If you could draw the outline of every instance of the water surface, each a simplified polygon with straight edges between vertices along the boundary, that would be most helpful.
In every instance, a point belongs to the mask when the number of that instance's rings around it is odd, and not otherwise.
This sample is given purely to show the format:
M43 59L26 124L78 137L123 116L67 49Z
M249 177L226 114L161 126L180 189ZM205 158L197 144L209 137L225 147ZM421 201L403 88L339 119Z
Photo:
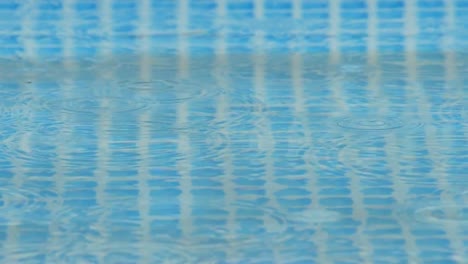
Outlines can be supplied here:
M464 55L450 56L444 53L380 54L370 57L358 53L335 56L308 53L247 55L239 53L220 56L202 55L187 56L121 55L64 60L2 59L0 78L0 221L1 261L7 263L358 263L372 262L387 263L453 263L467 258L466 241L468 214L466 208L468 116ZM439 68L454 69L450 73Z

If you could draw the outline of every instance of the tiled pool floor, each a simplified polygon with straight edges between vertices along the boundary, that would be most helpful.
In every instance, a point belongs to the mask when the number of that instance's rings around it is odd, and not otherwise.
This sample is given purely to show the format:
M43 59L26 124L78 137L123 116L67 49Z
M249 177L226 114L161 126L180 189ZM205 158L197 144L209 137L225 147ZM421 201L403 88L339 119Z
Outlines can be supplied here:
M0 78L0 178L0 233L2 262L9 263L463 263L467 258L468 207L467 150L468 117L464 57L460 54L421 54L383 53L373 59L359 54L339 56L339 60L325 54L190 56L129 56L91 57L78 60L3 60Z

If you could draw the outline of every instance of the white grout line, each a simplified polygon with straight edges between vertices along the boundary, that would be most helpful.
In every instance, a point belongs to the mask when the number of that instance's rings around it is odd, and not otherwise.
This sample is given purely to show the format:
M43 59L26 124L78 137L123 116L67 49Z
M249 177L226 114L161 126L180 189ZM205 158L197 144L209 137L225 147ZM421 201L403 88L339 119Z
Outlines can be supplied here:
M377 5L376 0L367 0L367 4L368 8L367 9L369 14L367 24L368 24L367 33L367 48L368 64L372 65L376 65L377 55ZM371 85L370 82L369 85Z
M387 159L388 165L391 170L389 174L392 180L393 190L394 191L392 196L398 205L404 204L406 199L407 187L399 178L398 174L401 168L398 161L398 157L394 157L399 153L393 154L391 150L385 151ZM408 252L409 261L413 261L417 260L418 254L417 247L415 243L415 240L411 233L410 228L407 223L404 222L400 219L396 219L400 226L402 230L402 235L405 241L405 246L407 254ZM386 146L394 144L400 140L399 135L390 134L385 136Z
M377 5L376 0L367 0L368 12L369 16L368 18L367 39L368 37L367 46L367 52L368 66L373 67L371 68L377 67L378 63L377 46L377 21L378 23L377 14ZM380 72L376 71L368 71L368 83L367 90L372 94L371 98L377 97L376 93L378 92L379 78Z
M341 54L338 36L340 35L340 14L341 10L340 6L341 0L329 2L330 8L329 12L330 16L330 31L329 36L331 36L330 43L330 50L329 65L336 67L341 66ZM347 175L350 179L350 190L351 192L350 197L353 203L353 218L359 221L360 220L367 219L367 213L364 208L362 195L360 189L360 182L359 175L355 175L353 172ZM342 93L342 87L343 83L340 76L333 76L331 83L330 81L331 86L332 96L339 108L343 113L349 112L349 108L344 99L347 98ZM359 255L361 256L363 263L370 263L371 259L370 259L372 248L364 235L358 235L353 240L359 251ZM339 156L339 160L350 158L348 157L342 157L343 152ZM362 225L357 229L362 229Z
M370 15L368 31L369 40L368 45L368 66L373 68L378 67L375 71L370 70L371 74L368 77L368 84L367 88L369 91L369 99L377 98L381 98L380 90L381 92L381 82L380 78L382 73L385 69L380 68L379 59L377 51L377 44L376 42L378 33L376 26L378 22L377 13L377 4L375 0L368 0L369 11ZM393 196L397 204L403 204L407 190L406 186L400 181L398 175L395 175L400 171L398 159L392 157L392 151L388 150L385 155L387 158L388 165L391 169L390 176L392 180L394 193ZM402 234L405 240L407 251L411 261L417 257L415 242L407 225L399 219L396 219L402 230ZM381 102L377 101L371 104L383 117L387 116L386 110L382 108ZM391 134L385 136L385 142L395 143L398 142L398 136ZM390 144L386 144L387 147Z
M329 9L329 30L328 34L330 51L330 60L333 64L339 62L340 58L340 51L339 47L338 38L340 30L340 25L341 21L340 16L340 0L334 1L328 1Z
M464 240L460 234L462 228L456 225L447 224L448 232L448 236L450 240L450 245L454 248L453 260L462 260L467 258L467 254L466 247L464 243ZM446 0L445 3L446 26L449 34L443 37L446 39L446 44L445 49L451 50L453 49L454 35L453 31L456 27L455 16L455 9L453 1ZM456 64L457 60L453 51L444 52L444 57L445 81L450 85L454 80L458 80ZM454 198L450 191L453 184L446 182L442 190L447 191L447 198L453 203ZM463 96L463 88L459 88L457 91L462 99ZM453 210L449 210L449 214L453 215L457 215L457 209ZM467 128L465 130L464 136L468 135ZM440 160L439 157L435 157L434 160Z
M18 256L16 250L21 246L18 242L18 237L21 233L21 229L14 225L9 224L6 228L6 238L4 241L7 246L1 247L2 255L5 256L4 263L15 263L14 259ZM16 188L20 189L24 181L24 167L22 161L13 161L13 166L12 170L14 174L12 178L12 184L14 184ZM31 32L36 16L35 12L31 12L30 16L24 16L24 18L21 22L22 29L20 34L24 37ZM35 59L37 54L35 44L33 39L25 39L23 38L24 54L28 59ZM31 140L29 132L21 136L19 144L22 144L21 149L27 153L29 153L30 148L29 144ZM25 3L21 6L23 10L35 10L33 3ZM32 86L30 87L23 85L22 89L32 89ZM10 221L14 219L7 219Z
M35 58L37 54L36 51L36 44L34 40L29 36L31 36L35 33L33 29L34 23L34 19L32 19L36 16L37 10L38 9L36 9L33 1L28 1L30 2L26 2L21 6L24 11L29 13L29 15L25 16L22 22L22 30L21 35L23 38L24 51L24 55L28 58Z
M182 74L187 74L187 70L186 66L188 65L187 61L189 57L188 54L189 50L187 40L184 33L187 31L189 24L189 0L178 0L178 14L177 19L178 23L177 28L177 32L179 36L178 43L178 51L181 56L179 58L179 66L181 66Z
M313 146L314 142L313 141L314 136L312 131L309 129L309 123L307 118L301 118L307 110L305 101L304 100L304 88L303 69L304 63L302 57L305 54L295 53L292 56L291 72L292 76L292 82L295 101L295 114L299 120L303 120L305 142L303 143L307 146ZM312 201L308 208L308 209L312 211L320 208L319 201L319 194L320 188L318 184L318 178L311 166L306 166L306 173L311 176L307 183L306 190L312 191L310 197ZM329 263L326 252L326 245L327 233L321 228L317 228L313 238L314 247L316 248L316 257L315 259L317 263ZM301 0L295 0L293 7L293 17L296 19L302 19ZM302 47L305 43L298 43Z
M260 20L264 18L264 0L254 0L254 13L255 19L256 19Z
M99 9L100 14L99 15L101 22L100 27L101 25L101 30L99 33L100 35L105 37L103 41L100 42L101 46L100 55L107 56L105 55L110 55L112 53L111 48L112 42L111 37L113 32L112 31L112 4L113 0L103 0L99 3L100 11Z
M192 184L190 176L190 161L188 158L190 155L190 139L188 135L184 133L180 133L178 143L178 152L185 157L179 161L177 165L180 176L181 174L180 187L182 192L180 196L180 220L183 237L191 238L193 230L192 215L191 217L192 198L191 194L192 188ZM188 17L189 13L188 6L188 0L180 0L178 3L178 27L177 29L179 34L178 45L178 78L185 78L189 73L188 53L189 51L187 41L183 35L188 26ZM177 109L177 120L178 124L185 124L188 120L188 102L179 102Z
M109 179L108 178L107 165L110 161L108 143L109 142L107 129L112 125L110 112L106 110L102 110L99 114L97 132L97 159L95 176L97 185L96 188L96 199L97 205L103 208L108 207L105 195L105 189ZM100 9L101 27L104 29L102 33L109 37L112 32L112 4L113 0L103 0L100 4ZM108 59L112 52L111 47L111 41L107 38L101 45L101 49L99 55L103 58ZM105 235L108 231L104 222L107 215L102 215L97 224L97 228ZM99 263L103 263L106 252L95 253ZM112 69L110 69L101 77L104 79L112 78ZM99 102L101 105L105 102Z
M329 54L328 67L335 71L341 60L341 55L338 37L340 33L340 0L334 1L329 1L329 31L328 35L330 44L329 43L330 50ZM348 104L344 101L344 97L340 95L341 85L341 77L336 75L331 78L330 85L330 89L332 93L332 97L343 112L348 112Z
M416 40L414 36L406 43L407 57L407 61L410 85L416 83L418 79L418 67L416 49L417 51ZM446 181L447 173L442 166L436 166L432 171L433 174L437 176L437 180L439 188L442 192L440 196L441 202L444 204L453 202L453 197L451 197L450 184ZM422 119L428 122L432 120L430 109L430 105L424 91L420 85L416 85L416 89L411 89L414 93L414 98L418 98ZM415 0L409 2L405 19L407 28L407 33L411 33L415 35L418 33L417 16L417 9ZM464 250L463 241L459 241L458 231L455 226L448 224L444 228L447 234L447 238L450 240L450 244L456 255L459 256ZM425 128L425 142L436 142L436 133L433 126L427 125ZM431 144L427 144L426 147L428 151L428 155L434 160L440 160L436 153ZM455 212L447 212L450 214L457 213Z
M442 191L440 199L443 204L451 204L453 200L450 183L446 181L447 173L444 169L444 166L435 166L431 173L436 176L438 184L438 189ZM421 89L414 89L414 98L419 98L420 104L419 108L422 116L422 119L428 121L432 120L430 112L430 103L426 96L424 91L421 86L416 86ZM464 251L463 242L458 239L459 237L456 225L446 224L445 229L451 246L456 253L459 254ZM429 125L425 127L425 142L436 142L436 132L433 126ZM438 155L432 144L427 144L428 156L435 161L444 159ZM448 214L456 214L456 212L447 211ZM409 66L417 69L417 65L413 65ZM417 79L414 79L415 82Z
M73 41L74 41L73 36L74 38L73 29L73 23L75 22L74 15L74 10L73 5L75 4L75 0L63 0L63 19L62 23L63 25L62 29L65 33L63 39L62 37L63 45L63 54L65 58L70 58L73 54L73 46L74 48Z
M61 209L65 209L63 203L65 176L65 169L66 165L63 159L66 155L64 149L63 139L59 138L56 147L56 151L58 158L55 162L55 168L54 181L58 199L57 203L59 207L58 208L54 203L50 209L53 213L59 212ZM63 7L63 18L62 22L64 31L71 31L73 22L74 12L72 5L74 4L74 0L64 0ZM57 226L53 224L49 226L49 234L52 234L52 238L50 242L48 242L48 247L54 249L61 246L60 243L63 243L62 237L56 237ZM63 41L63 54L66 59L73 55L73 40L70 38L71 34L61 40ZM68 79L64 79L63 84L60 88L63 95L68 94L73 80ZM68 118L62 111L58 115L58 122L61 127L59 135L63 135L63 128L66 128L60 123ZM64 59L63 64L64 69L68 72L75 70L75 65ZM53 221L59 220L54 217ZM51 259L47 262L53 261Z
M216 40L215 45L215 61L216 69L214 70L216 75L215 79L218 86L222 89L230 89L230 83L222 73L217 70L225 71L228 64L228 58L226 54L226 43L224 31L220 35ZM231 153L227 152L223 154L223 164L225 175L222 179L223 185L223 191L225 195L225 204L226 208L232 208L231 205L236 199L235 188L233 181L233 170ZM225 94L221 94L218 99L216 113L216 120L220 120L222 122L228 118L227 114L229 107L229 99ZM227 222L226 224L227 236L235 237L236 227L236 209L232 210L228 210ZM215 22L218 26L223 23L226 12L226 0L219 0L216 15L217 21ZM229 261L235 258L236 248L229 246L225 249L226 253L226 260ZM229 129L224 126L219 130L228 138ZM227 149L230 149L230 142L226 142L227 146Z
M445 35L443 39L444 43L444 48L450 50L445 53L446 62L445 64L446 74L446 80L452 81L455 80L457 71L455 62L456 60L455 56L454 51L452 51L455 39L454 31L456 27L455 10L456 9L454 5L453 1L449 0L444 1L445 5L445 12L446 16L445 21L446 27L450 34Z
M375 73L369 76L368 86L370 98L382 98L382 95L378 92L382 89L378 86L381 85L380 78L383 69L380 68L377 52L377 30L376 26L378 22L377 19L377 4L375 0L368 0L369 12L373 14L369 18L369 31L368 67L377 67ZM392 180L394 193L393 197L398 204L402 203L407 191L406 186L403 185L396 174L399 172L399 165L393 157L388 155L393 153L390 149L389 151L385 151L385 157L387 157L388 166L391 168L390 176ZM408 254L411 260L416 254L414 239L405 223L398 219L396 219L402 230L402 234L404 238ZM398 142L398 137L394 135L390 134L385 136L385 141L391 144L384 144L388 146L394 143ZM386 109L380 109L376 112L382 113L382 116L386 116ZM383 102L374 102L377 104L381 104ZM377 107L377 105L373 104Z
M292 55L292 63L291 67L292 77L292 82L295 101L295 116L303 120L304 132L305 140L304 144L307 146L313 146L313 140L314 136L311 130L309 128L309 122L307 122L307 118L300 118L307 110L305 106L304 97L303 68L303 62L302 58L303 54L297 53ZM306 166L306 173L311 177L307 182L306 190L312 191L310 197L312 201L308 208L308 209L312 211L320 208L319 201L319 194L320 188L318 184L318 178L311 166ZM326 243L327 235L325 231L318 227L313 237L313 242L316 249L316 258L317 263L329 263L326 254Z
M406 36L405 42L405 61L406 67L408 74L408 79L409 87L408 91L413 91L413 87L412 87L418 78L417 69L417 63L416 44L415 39L417 32L417 22L415 18L416 14L417 16L416 4L414 0L408 0L405 6L405 17L404 19L405 23L404 28ZM407 242L410 241L407 236L408 236L410 232L408 226L404 225L403 228L405 232L405 238L407 243L406 249L409 254L410 260L417 260L419 249L414 242L410 244ZM400 202L405 197L400 193L396 193L394 198L398 198L397 201ZM416 95L409 96L415 98L421 98ZM420 112L424 112L422 109ZM426 121L429 119L423 119Z
M277 204L275 197L276 185L274 181L274 167L272 155L274 148L274 138L271 132L270 123L267 121L268 117L262 116L261 118L264 122L262 127L257 128L257 140L259 145L259 149L266 152L265 159L265 183L264 187L267 199L270 201L267 203L275 209ZM266 98L265 89L265 63L267 59L265 54L254 55L254 65L255 77L254 81L255 97L258 98ZM266 229L274 225L268 222L271 220L267 215L264 220ZM257 39L256 43L261 43L262 41L263 33L257 33ZM281 262L279 259L278 252L273 249L274 260ZM264 45L257 45L260 47Z
M257 138L259 146L259 149L266 151L265 162L265 184L264 186L266 198L269 200L268 204L273 208L277 208L277 205L275 197L276 185L274 181L274 167L272 155L274 148L274 138L271 132L270 124L267 116L262 116L261 118L264 122L262 127L257 128ZM254 88L255 98L264 99L266 98L265 75L265 66L268 59L263 49L264 47L264 31L258 30L255 35L254 40L253 60L254 64ZM264 17L264 0L255 0L254 5L255 9L254 12L256 20L262 20ZM281 263L282 261L276 247L272 248L273 259ZM267 216L265 215L264 222L268 233L269 232L268 228L275 225L268 222L272 220Z
M302 17L302 0L292 0L293 2L293 18L296 19L301 19Z
M138 211L140 212L141 222L140 221L141 227L142 239L139 243L140 255L142 258L141 263L151 263L151 252L150 248L151 236L151 220L149 215L150 207L150 189L148 185L149 175L149 159L150 134L149 125L151 118L151 113L145 112L139 116L139 134L137 144L137 149L141 160L138 165L138 189L139 193L138 206ZM152 63L150 55L151 45L151 39L144 34L151 28L151 15L152 13L150 0L143 0L140 2L139 17L139 31L142 36L144 36L140 41L141 44L140 49L140 81L147 82L151 80L151 71Z
M108 167L110 151L108 147L108 134L106 130L108 128L112 125L111 122L111 113L103 109L99 116L99 121L97 132L98 137L97 142L97 168L95 174L97 186L96 189L96 199L97 205L103 208L108 207L105 193L105 189L107 184L109 180L107 171ZM100 231L107 234L106 226L104 222L106 215L103 215L99 221L97 226ZM96 255L100 261L100 263L104 260L105 252L100 252Z

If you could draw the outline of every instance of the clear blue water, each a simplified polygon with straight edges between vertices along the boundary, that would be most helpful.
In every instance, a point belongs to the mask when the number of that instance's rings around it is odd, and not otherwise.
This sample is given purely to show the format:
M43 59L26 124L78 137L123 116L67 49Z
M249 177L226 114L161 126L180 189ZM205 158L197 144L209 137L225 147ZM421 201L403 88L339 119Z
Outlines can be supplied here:
M446 54L427 54L409 70L403 54L390 54L372 64L362 55L342 56L340 63L332 63L327 55L304 55L225 56L222 63L212 56L146 56L142 57L120 56L82 60L40 62L5 59L1 85L1 216L0 221L3 262L8 263L320 263L406 262L455 261L466 258L465 235L468 230L466 139L467 123L466 93L462 85L464 64L455 64L450 81L445 81L448 73L439 69L447 64ZM409 76L413 69L417 77Z
M102 1L44 1L0 2L0 205L0 263L372 263L466 263L468 259L468 111L466 35L465 26L468 3L464 1L252 1Z

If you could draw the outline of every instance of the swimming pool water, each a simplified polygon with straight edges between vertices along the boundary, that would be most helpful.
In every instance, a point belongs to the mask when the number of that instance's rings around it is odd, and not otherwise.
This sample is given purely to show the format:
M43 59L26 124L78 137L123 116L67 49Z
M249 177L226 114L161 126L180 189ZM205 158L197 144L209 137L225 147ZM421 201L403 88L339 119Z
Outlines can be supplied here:
M0 263L465 263L468 259L468 148L468 110L466 36L463 14L468 6L464 1L197 1L64 1L11 2L0 4L0 164Z

